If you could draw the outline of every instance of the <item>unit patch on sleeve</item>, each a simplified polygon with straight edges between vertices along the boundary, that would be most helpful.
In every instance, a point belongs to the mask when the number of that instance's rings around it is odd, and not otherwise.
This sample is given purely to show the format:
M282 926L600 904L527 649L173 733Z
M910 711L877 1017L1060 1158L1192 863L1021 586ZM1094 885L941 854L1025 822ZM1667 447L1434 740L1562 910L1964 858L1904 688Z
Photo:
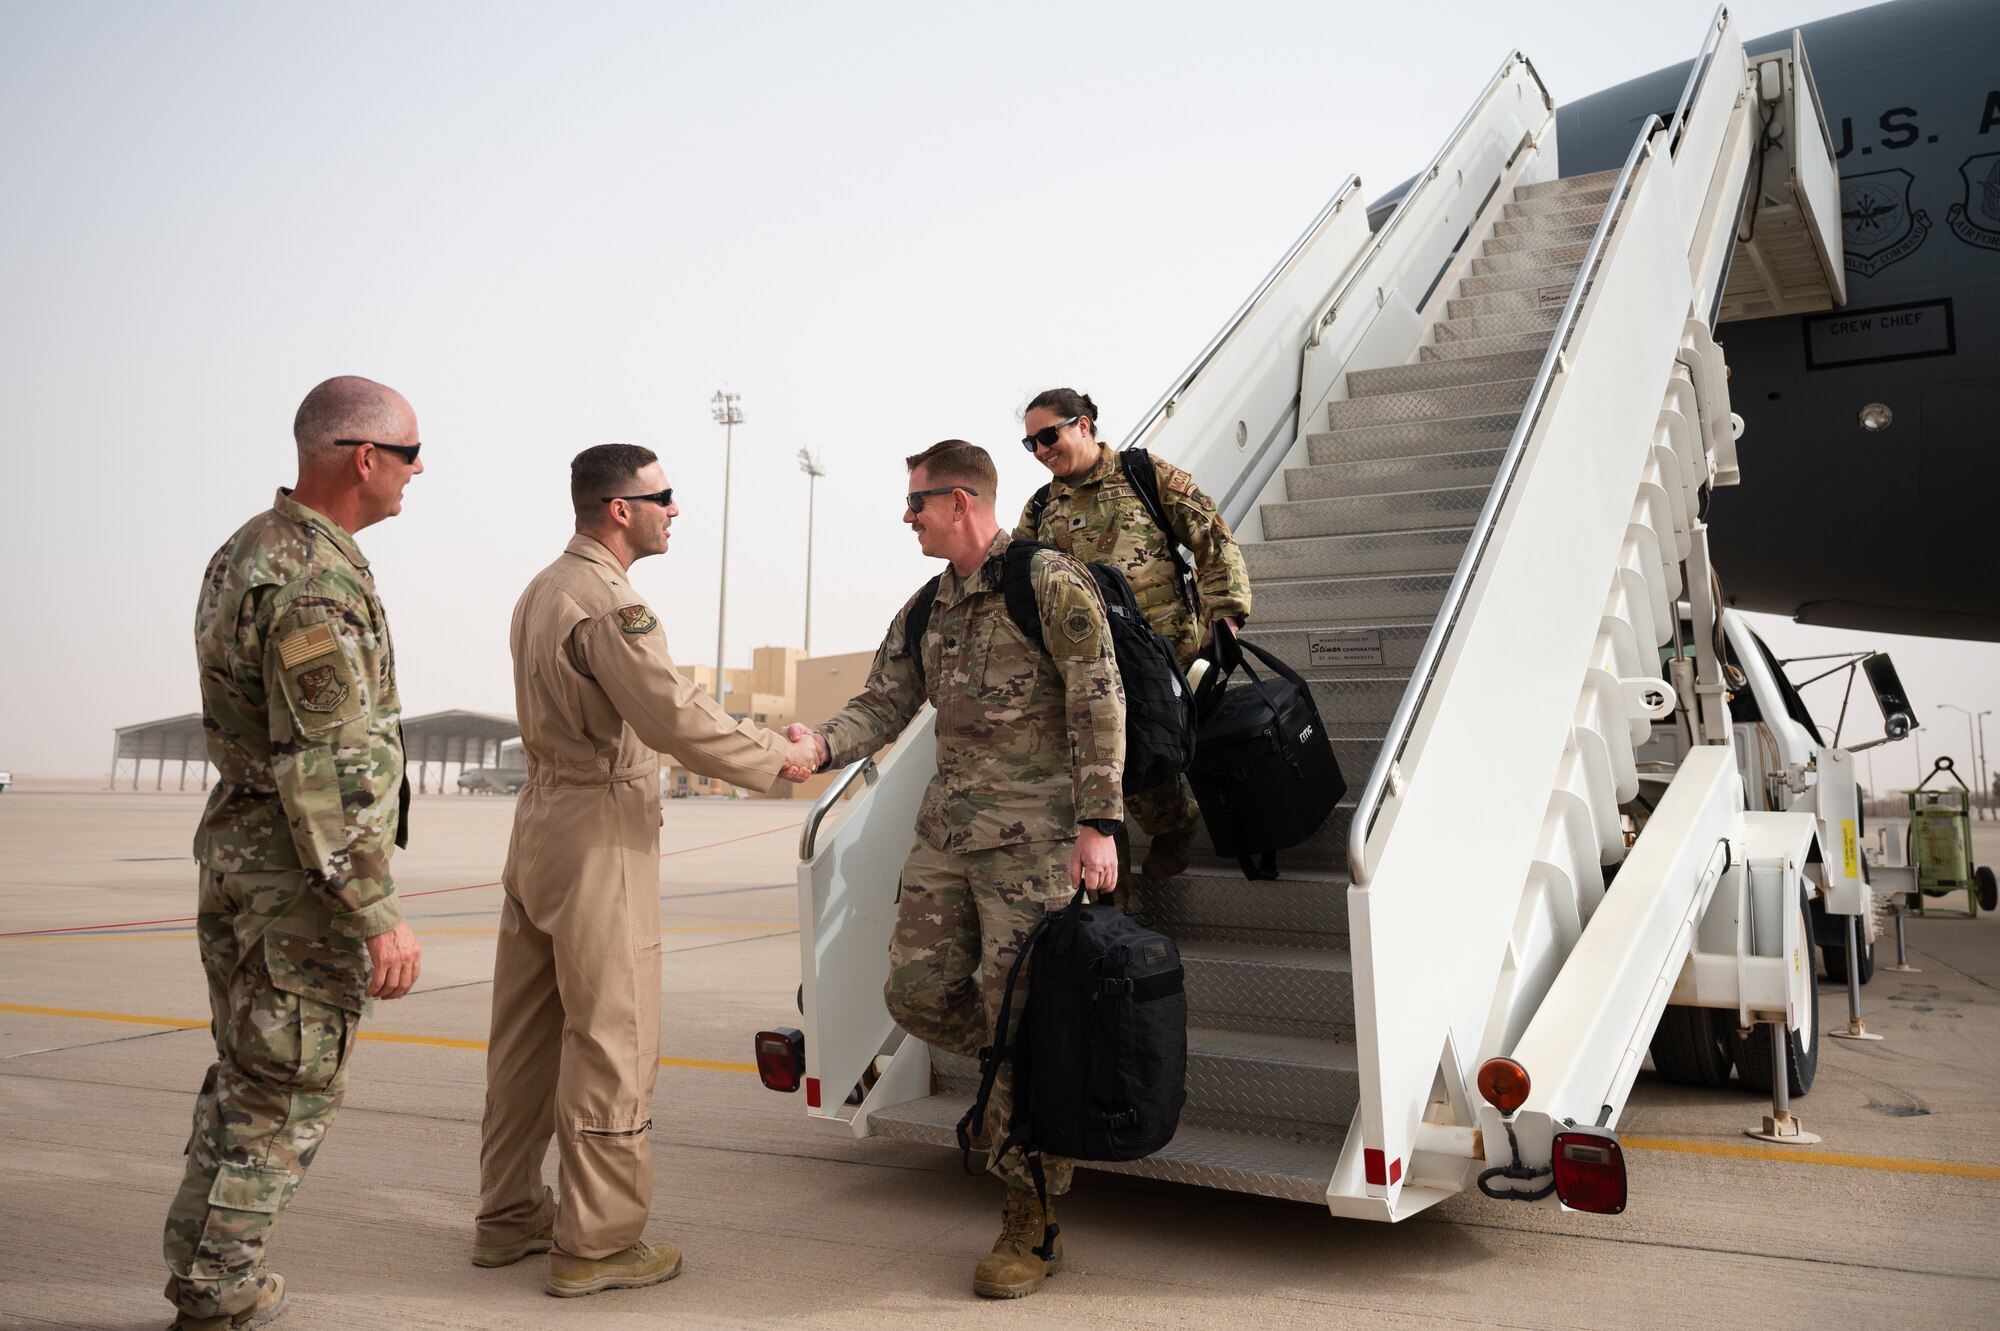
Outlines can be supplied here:
M283 669L290 670L305 662L336 651L337 643L333 630L327 624L322 624L290 635L278 641L278 651Z
M1193 483L1190 474L1183 470L1175 468L1170 471L1167 483L1168 490L1175 493L1185 493L1191 488Z
M650 632L659 622L646 606L637 604L619 608L616 612L622 629L626 634L641 635Z
M1098 624L1090 592L1081 587L1063 586L1060 593L1061 599L1051 620L1055 631L1047 644L1052 655L1070 659L1085 658L1095 654L1098 643Z
M318 713L332 713L349 697L349 687L331 663L301 672L296 681L300 705L303 709Z

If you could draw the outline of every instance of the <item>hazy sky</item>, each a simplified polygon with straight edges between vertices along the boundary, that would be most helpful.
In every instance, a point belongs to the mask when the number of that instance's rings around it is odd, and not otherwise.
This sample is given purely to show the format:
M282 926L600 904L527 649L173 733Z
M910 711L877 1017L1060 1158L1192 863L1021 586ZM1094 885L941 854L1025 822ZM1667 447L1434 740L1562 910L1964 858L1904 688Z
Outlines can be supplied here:
M1424 165L1512 46L1524 49L1561 100L1692 56L1714 4L1672 0L1637 19L1598 3L993 5L121 4L10 0L0 7L0 449L1 767L49 775L104 771L113 727L196 708L190 629L198 577L208 555L291 478L289 421L304 390L332 373L361 373L402 389L418 408L428 471L411 485L404 516L362 534L394 626L406 709L512 710L506 619L521 586L567 539L566 461L589 443L633 440L661 451L682 507L672 553L633 570L684 663L713 659L723 466L708 398L723 385L742 393L730 535L729 662L801 637L807 484L793 460L802 444L821 454L813 650L869 650L927 568L899 519L905 455L948 435L986 443L1002 463L1002 511L1013 511L1045 474L1013 444L1025 398L1054 383L1090 390L1113 440L1122 436L1352 171L1371 198ZM1962 719L1933 705L2000 706L2000 649L1779 627L1770 635L1782 655L1856 642L1890 644L1941 749L1964 751ZM1752 0L1735 8L1750 36L1854 7L1839 0ZM1908 779L1907 743L1877 757L1882 781Z

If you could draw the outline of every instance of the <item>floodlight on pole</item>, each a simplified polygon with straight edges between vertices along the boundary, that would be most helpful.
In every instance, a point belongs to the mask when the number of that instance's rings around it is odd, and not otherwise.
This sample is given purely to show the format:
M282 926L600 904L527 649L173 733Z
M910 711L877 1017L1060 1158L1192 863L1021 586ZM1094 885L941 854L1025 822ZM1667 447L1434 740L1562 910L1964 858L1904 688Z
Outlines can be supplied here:
M727 710L724 661L725 639L728 537L730 498L731 466L733 454L733 428L744 421L737 393L718 390L711 399L713 420L725 427L725 468L721 539L721 574L718 604L715 692L716 702Z
M808 531L807 538L803 653L810 657L810 635L813 557L813 536L817 479L825 475L824 469L808 448L800 447L797 456L799 468L809 479Z

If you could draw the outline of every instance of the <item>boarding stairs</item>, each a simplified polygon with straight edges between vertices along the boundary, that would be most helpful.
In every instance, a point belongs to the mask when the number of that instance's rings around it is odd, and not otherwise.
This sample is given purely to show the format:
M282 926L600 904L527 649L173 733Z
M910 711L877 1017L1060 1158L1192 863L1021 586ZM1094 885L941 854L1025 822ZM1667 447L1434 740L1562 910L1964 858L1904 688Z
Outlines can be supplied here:
M1661 680L1659 647L1672 644L1677 599L1708 608L1703 492L1735 475L1723 356L1708 334L1756 144L1757 77L1725 12L1716 18L1674 122L1649 124L1622 170L1558 177L1553 105L1525 58L1511 56L1389 223L1369 233L1351 182L1129 440L1189 466L1238 528L1256 595L1249 636L1307 677L1351 789L1317 836L1279 856L1281 879L1255 883L1206 848L1180 877L1144 886L1133 912L1180 944L1190 1007L1188 1101L1177 1138L1152 1158L1099 1168L1327 1205L1339 1215L1397 1220L1463 1188L1504 1147L1468 1087L1480 1058L1525 1050L1535 1058L1538 1122L1613 1121L1722 871L1711 852L1724 835L1780 866L1805 860L1798 821L1746 830L1728 749L1698 751L1729 734L1717 667L1691 648L1677 688ZM810 1114L829 1129L947 1146L978 1081L972 1060L925 1048L876 1017L895 878L933 741L922 723L879 764L850 768L843 784L876 783L819 845L810 820L801 875ZM1633 748L1674 714L1687 715L1690 753L1649 827L1650 852L1629 843L1619 814L1638 792Z

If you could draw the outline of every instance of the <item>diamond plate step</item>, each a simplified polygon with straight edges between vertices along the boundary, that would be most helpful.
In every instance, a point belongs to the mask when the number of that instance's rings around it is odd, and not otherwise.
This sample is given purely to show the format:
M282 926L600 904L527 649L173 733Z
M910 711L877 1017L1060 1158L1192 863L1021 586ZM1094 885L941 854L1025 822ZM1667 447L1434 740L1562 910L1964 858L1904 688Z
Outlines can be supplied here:
M1403 491L1441 485L1490 483L1505 449L1500 441L1490 448L1286 469L1286 497L1296 500Z
M1278 625L1363 625L1436 615L1452 575L1448 572L1416 574L1360 575L1256 584L1255 626L1259 634ZM1261 637L1253 633L1251 640L1261 643Z
M1517 187L1514 194L1515 199L1537 198L1580 193L1608 192L1615 184L1619 173L1618 169L1614 168L1595 173L1561 178Z
M1253 587L1270 580L1331 576L1336 574L1448 572L1456 568L1470 534L1470 527L1448 527L1398 532L1316 537L1246 543L1242 548Z
M1517 313L1442 320L1433 327L1434 341L1438 343L1467 341L1530 332L1551 333L1559 321L1562 310L1558 307Z
M1283 1199L1324 1204L1327 1187L1338 1162L1339 1146L1333 1143L1299 1143L1207 1129L1183 1122L1175 1138L1156 1155L1134 1162L1079 1162L1085 1168ZM876 1136L956 1149L954 1127L970 1104L969 1096L940 1094L872 1113L869 1120Z
M1263 504L1259 508L1265 536L1271 539L1433 528L1471 520L1484 504L1490 487L1472 486L1390 494Z
M1314 433L1307 435L1309 464L1317 466L1425 455L1505 445L1519 417L1519 408L1497 413Z
M1232 863L1195 863L1175 878L1146 884L1138 896L1132 914L1186 947L1210 942L1343 950L1348 942L1347 879L1345 872L1293 868L1281 862L1279 879L1251 881ZM1350 755L1336 746L1345 773ZM1379 740L1368 741L1370 756L1379 746Z
M1454 298L1465 299L1487 295L1557 286L1566 288L1574 286L1580 263L1552 268L1532 269L1466 277L1460 283Z
M1353 764L1338 738L1333 745L1348 790L1316 832L1297 846L1278 851L1277 858L1281 876L1301 872L1321 873L1342 871L1346 868L1347 837L1358 792L1366 780L1380 746L1379 736L1364 754L1356 754ZM1371 728L1367 718L1328 713L1322 700L1320 714L1330 733L1337 736L1344 730L1354 732ZM1197 855L1235 868L1235 859L1217 856L1204 825L1197 833L1193 843ZM1400 694L1372 724L1373 729L1385 730L1399 700ZM1322 688L1348 684L1349 680L1320 680L1310 681L1316 700L1321 700Z
M1191 1023L1220 1030L1289 1035L1351 1043L1355 1034L1351 961L1345 951L1221 942L1187 942L1180 945Z
M1550 332L1540 331L1422 346L1419 350L1419 358L1425 360L1447 360L1465 356L1476 356L1526 350L1545 351L1550 341Z
M1434 622L1434 615L1397 621L1385 620L1369 623L1310 625L1292 628L1279 628L1260 625L1252 640L1297 671L1330 678L1353 673L1412 672ZM1379 639L1382 661L1378 664L1331 665L1315 662L1312 647L1315 636L1338 639L1340 646L1353 650L1355 637L1369 634ZM1354 771L1343 760L1342 771L1352 784L1356 782ZM1451 573L1439 575L1448 586Z
M1507 237L1585 225L1595 228L1603 213L1603 204L1608 201L1608 191L1604 199L1594 206L1576 207L1568 211L1554 212L1545 211L1530 215L1518 215L1510 213L1495 222L1494 237ZM1517 206L1509 203L1508 208Z
M1427 390L1468 384L1501 382L1520 379L1532 381L1539 368L1539 359L1518 353L1508 355L1474 358L1448 365L1420 362L1397 366L1349 372L1346 377L1346 387L1350 400L1379 394Z
M1475 257L1471 263L1470 274L1482 276L1500 273L1580 265L1588 248L1587 241L1554 244L1543 248L1528 248L1501 254Z
M1513 200L1503 205L1502 220L1516 220L1534 217L1557 216L1593 208L1600 213L1609 201L1612 187L1607 186L1580 192Z
M1450 299L1446 306L1446 317L1450 319L1551 309L1560 310L1566 303L1573 287L1573 280L1558 280L1541 285L1504 290L1491 293Z
M1481 254L1496 255L1580 242L1587 243L1595 233L1597 220L1562 226L1548 226L1512 234L1491 236L1483 244Z
M1329 431L1371 426L1494 413L1519 408L1532 385L1532 376L1506 381L1491 381L1372 395L1328 402L1326 414Z

